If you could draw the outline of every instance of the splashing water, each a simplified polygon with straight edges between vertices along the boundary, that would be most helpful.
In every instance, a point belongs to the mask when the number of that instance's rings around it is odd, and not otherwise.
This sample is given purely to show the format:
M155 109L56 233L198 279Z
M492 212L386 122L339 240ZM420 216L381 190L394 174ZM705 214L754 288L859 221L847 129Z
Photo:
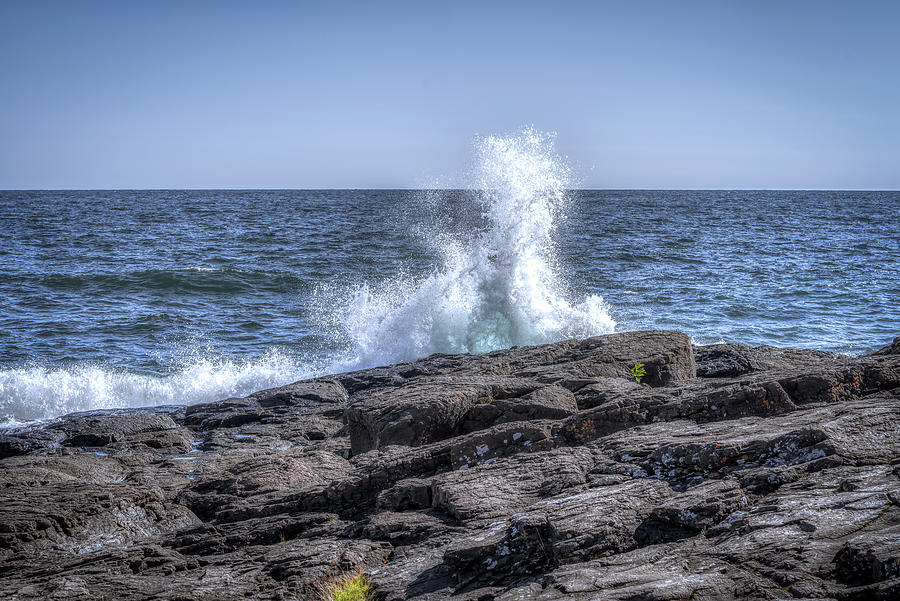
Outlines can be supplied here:
M276 386L311 375L289 358L273 351L253 360L239 361L198 355L168 376L149 375L110 367L102 364L85 363L64 367L26 366L0 371L0 425L8 426L35 419L45 419L77 411L175 404L193 404L249 394L259 390Z
M321 346L297 354L271 350L251 359L237 360L218 355L213 349L191 343L179 354L167 376L118 367L102 361L34 362L13 364L0 369L0 426L52 418L69 412L171 404L191 404L233 397L319 375L419 358L432 353L479 353L501 348L607 333L615 327L600 296L590 296L575 304L569 302L564 283L554 268L553 233L566 208L569 171L553 147L554 137L529 129L516 136L478 138L468 200L482 215L482 226L461 235L440 223L440 211L429 212L424 218L432 224L421 233L438 257L439 267L434 274L398 277L375 285L364 284L348 291L334 285L315 300L323 319L312 334L331 333L333 340L320 339ZM77 291L85 288L96 296L121 294L118 284L131 294L169 295L177 299L202 289L241 298L268 282L270 276L261 271L220 270L206 267L188 272L206 278L199 284L186 277L164 279L165 289L160 287L154 267L152 284L108 274L73 279ZM71 292L71 287L59 290L60 282L51 280L49 292L55 299ZM335 350L341 341L348 343L349 353Z
M401 277L376 287L362 285L336 315L339 327L351 342L353 358L345 364L360 367L408 360L434 353L480 353L517 345L535 344L611 332L616 327L601 296L591 295L575 306L565 298L563 282L553 268L553 232L567 201L569 170L553 148L554 136L529 129L514 137L489 136L476 140L476 165L472 177L475 193L489 225L486 230L465 241L446 234L436 235L434 241L443 258L438 272L419 280Z

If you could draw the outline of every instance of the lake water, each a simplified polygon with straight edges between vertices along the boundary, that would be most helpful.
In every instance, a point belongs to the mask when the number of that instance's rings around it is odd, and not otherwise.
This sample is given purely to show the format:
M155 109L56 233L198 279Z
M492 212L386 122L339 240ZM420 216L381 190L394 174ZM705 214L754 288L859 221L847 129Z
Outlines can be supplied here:
M569 191L552 167L538 165L523 181L492 181L468 191L0 191L0 423L44 419L76 410L217 400L319 374L411 359L434 352L473 352L625 330L656 328L684 330L699 344L725 341L825 349L845 353L873 351L900 334L900 192L662 191Z

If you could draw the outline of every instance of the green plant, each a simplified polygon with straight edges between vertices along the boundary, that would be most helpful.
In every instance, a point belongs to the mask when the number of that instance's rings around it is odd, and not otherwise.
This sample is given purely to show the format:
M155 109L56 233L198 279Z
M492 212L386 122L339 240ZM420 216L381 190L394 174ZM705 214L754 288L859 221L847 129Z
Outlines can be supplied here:
M323 586L320 595L320 601L371 601L374 599L373 588L371 584L364 573L359 572L344 575L333 581Z
M636 382L640 384L642 379L646 374L645 365L642 363L636 363L631 369L630 371Z

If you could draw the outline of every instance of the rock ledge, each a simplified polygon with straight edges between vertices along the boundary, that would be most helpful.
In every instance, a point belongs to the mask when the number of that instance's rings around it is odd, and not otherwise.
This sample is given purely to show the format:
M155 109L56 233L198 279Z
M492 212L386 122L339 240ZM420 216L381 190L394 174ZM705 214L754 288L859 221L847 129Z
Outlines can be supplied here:
M874 354L851 358L823 352L724 344L695 348L683 333L651 330L512 349L479 356L432 356L416 362L332 376L204 405L86 413L0 433L0 599L284 600L317 598L319 584L342 571L365 570L382 600L470 600L881 599L900 599L900 339ZM639 384L630 373L636 363L644 363L646 374Z

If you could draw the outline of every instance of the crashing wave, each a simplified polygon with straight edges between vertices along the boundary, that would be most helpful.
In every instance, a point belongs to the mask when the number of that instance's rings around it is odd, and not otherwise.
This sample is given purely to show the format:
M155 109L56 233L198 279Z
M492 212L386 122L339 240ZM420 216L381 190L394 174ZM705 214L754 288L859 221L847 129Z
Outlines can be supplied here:
M348 364L362 367L413 359L433 353L480 353L516 345L537 344L575 337L584 337L611 332L616 327L601 296L591 295L575 304L567 298L564 282L554 268L553 232L568 202L569 170L554 149L554 136L527 129L514 137L488 136L476 140L476 165L472 178L472 191L487 220L487 227L465 239L442 232L433 233L433 240L443 259L437 272L417 279L399 278L374 286L365 284L358 287L334 317L342 334L350 341L352 358Z

